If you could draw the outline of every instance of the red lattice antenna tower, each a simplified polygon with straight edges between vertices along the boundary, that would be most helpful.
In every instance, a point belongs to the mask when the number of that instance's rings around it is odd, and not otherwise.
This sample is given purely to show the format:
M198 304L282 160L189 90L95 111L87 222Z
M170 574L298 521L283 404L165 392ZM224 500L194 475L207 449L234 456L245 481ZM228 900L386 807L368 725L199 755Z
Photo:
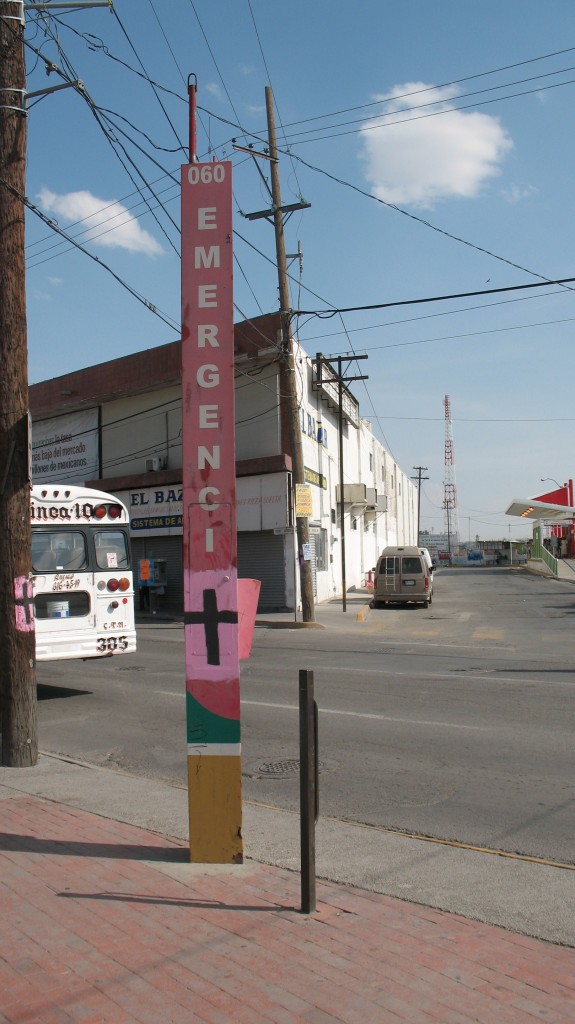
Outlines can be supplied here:
M450 396L445 395L444 400L445 422L445 438L444 461L445 467L444 490L444 499L443 506L445 514L445 529L448 539L449 554L453 549L454 545L458 543L459 535L456 486L455 479L455 466Z

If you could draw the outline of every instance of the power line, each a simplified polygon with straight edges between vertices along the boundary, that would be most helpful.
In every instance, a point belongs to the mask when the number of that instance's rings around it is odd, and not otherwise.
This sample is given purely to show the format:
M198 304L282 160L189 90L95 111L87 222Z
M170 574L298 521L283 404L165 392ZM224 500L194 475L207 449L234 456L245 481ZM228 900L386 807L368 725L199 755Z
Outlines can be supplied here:
M377 330L384 328L393 327L415 322L456 315L460 313L478 310L488 310L496 306L536 300L551 297L555 295L565 295L568 290L560 288L556 291L539 296L523 296L516 298L489 303L484 303L472 306L463 307L453 310L448 310L426 314L422 316L412 317L382 323L347 329L343 332L334 331L325 334L309 336L305 338L306 343L317 340L323 341L328 338L338 337L342 333L349 334Z
M354 307L340 308L321 310L293 310L292 315L300 316L304 315L315 316L321 319L328 319L337 314L395 307L400 306L437 302L469 297L538 288L554 285L565 285L575 283L575 277L556 279L557 280L542 280L538 282L523 285L509 286L492 289L487 289L407 300L397 300L392 302L372 304Z
M299 155L284 151L278 148L278 154L289 155L308 168L353 191L426 227L435 232L496 260L548 283L561 283L551 281L545 276L532 271L513 261L499 255L486 248L469 241L446 230L421 217L406 210L396 204L388 202L370 192L327 171L305 160ZM265 140L252 132L247 133L239 125L235 125L227 119L219 117L220 121L234 127L255 139L265 146ZM379 308L385 308L385 303L368 307L354 307L358 309ZM463 293L463 295L490 294L490 291L481 292ZM303 315L317 315L316 311L303 311ZM333 309L332 315L338 312L346 312L345 308L341 310ZM211 116L218 117L213 113Z
M565 81L505 95L500 97L463 104L456 105L456 98L448 99L444 98L414 107L392 111L372 117L369 121L379 120L383 117L392 117L396 114L403 114L429 106L434 106L440 104L450 104L444 109L425 113L418 116L402 117L387 123L363 123L359 128L323 135L315 134L313 138L303 139L295 135L289 137L289 143L293 146L299 146L314 142L324 141L345 136L383 129L397 125L414 122L420 120L505 101L514 98L518 98L535 93L540 93L575 83L575 78ZM477 90L481 93L506 86L495 86L485 90ZM470 93L461 97L476 95L476 93ZM548 74L558 74L563 72L551 72ZM574 69L570 68L562 71L570 71ZM315 129L315 133L323 129Z
M0 178L0 185L11 192L46 224L68 241L73 247L78 249L103 268L136 299L173 329L180 330L179 326L147 299L139 293L98 257L90 252L51 220L37 207L27 197L22 195L8 183Z
M479 78L485 77L558 56L575 51L575 46L564 49L497 68L441 83L421 89L412 91L393 97L394 101L425 93L435 89L443 89ZM385 102L389 102L390 96L383 99L338 110L298 121L287 123L286 128L293 127L316 120L352 112L356 110L366 109Z

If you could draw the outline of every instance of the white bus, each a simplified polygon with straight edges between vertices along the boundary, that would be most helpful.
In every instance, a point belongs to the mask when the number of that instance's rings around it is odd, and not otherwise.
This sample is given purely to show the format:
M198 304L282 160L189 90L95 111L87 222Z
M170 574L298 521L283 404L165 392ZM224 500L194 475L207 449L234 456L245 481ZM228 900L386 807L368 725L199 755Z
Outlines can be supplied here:
M33 486L31 492L32 562L37 661L90 658L129 653L136 650L133 576L130 563L129 514L125 506L112 496L86 487L58 486Z

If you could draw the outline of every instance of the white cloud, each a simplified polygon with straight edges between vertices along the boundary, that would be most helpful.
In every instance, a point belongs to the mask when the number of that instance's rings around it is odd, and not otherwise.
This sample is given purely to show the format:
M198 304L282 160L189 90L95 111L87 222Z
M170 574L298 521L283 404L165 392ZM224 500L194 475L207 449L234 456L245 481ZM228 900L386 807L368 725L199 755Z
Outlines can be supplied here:
M452 101L457 93L453 87L437 89L420 82L396 86L389 95L374 98L386 101L384 113L397 113L396 117L377 117L365 123L361 135L365 173L375 195L387 202L429 207L439 200L454 197L473 198L480 194L487 181L500 173L500 165L514 143L496 118L482 113L454 110ZM421 116L438 110L445 111L435 116ZM432 108L426 105L433 101L440 105Z
M215 82L207 82L203 87L203 89L215 98L221 100L223 95L222 90L219 84Z
M515 204L536 194L537 194L538 190L535 186L513 184L509 188L501 190L501 195L511 204Z
M98 245L110 248L120 248L154 257L163 252L162 248L150 233L143 229L129 211L119 202L101 199L87 191L72 192L59 195L45 188L37 195L44 210L54 213L69 225L82 226L82 241L90 241Z

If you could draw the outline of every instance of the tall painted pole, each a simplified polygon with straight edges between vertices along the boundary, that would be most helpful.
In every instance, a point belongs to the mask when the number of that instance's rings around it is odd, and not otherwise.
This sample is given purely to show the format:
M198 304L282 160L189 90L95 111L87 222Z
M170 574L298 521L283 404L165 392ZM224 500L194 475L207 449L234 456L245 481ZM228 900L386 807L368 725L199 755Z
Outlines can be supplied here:
M234 364L232 213L232 163L190 163L182 167L182 316L184 619L187 723L187 750L190 860L199 863L239 863L243 860L241 781L235 465Z

